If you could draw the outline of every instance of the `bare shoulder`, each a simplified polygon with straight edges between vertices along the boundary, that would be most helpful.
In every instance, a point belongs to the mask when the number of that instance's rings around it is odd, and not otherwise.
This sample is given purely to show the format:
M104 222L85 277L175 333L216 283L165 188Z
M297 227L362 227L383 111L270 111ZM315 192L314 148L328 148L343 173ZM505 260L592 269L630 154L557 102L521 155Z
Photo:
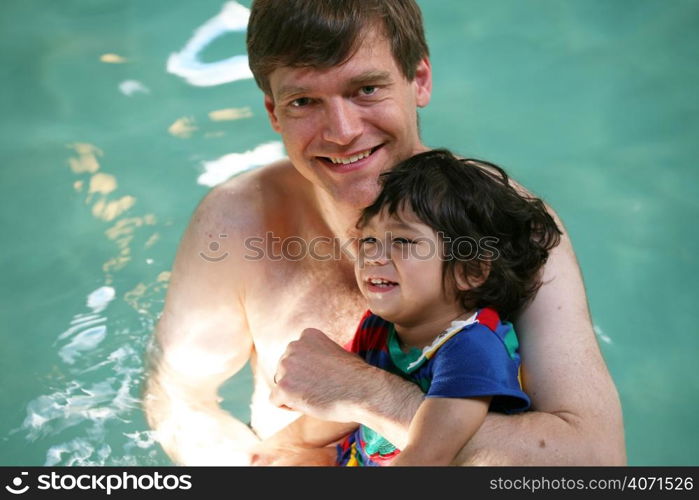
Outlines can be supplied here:
M270 229L271 213L277 212L282 199L280 182L291 175L291 166L280 162L236 177L213 189L206 195L195 210L180 242L173 267L164 309L158 328L161 342L174 341L182 343L183 339L198 337L199 344L218 345L226 338L221 332L234 330L239 334L246 330L245 310L242 304L246 281L252 272L249 260L244 259L244 242L247 237L261 235Z
M260 232L264 232L272 221L271 214L278 213L284 202L288 203L288 195L294 187L303 183L299 175L288 160L284 159L269 165L239 175L214 188L202 199L193 216L189 226L197 226L206 236L210 232L233 235L254 235Z

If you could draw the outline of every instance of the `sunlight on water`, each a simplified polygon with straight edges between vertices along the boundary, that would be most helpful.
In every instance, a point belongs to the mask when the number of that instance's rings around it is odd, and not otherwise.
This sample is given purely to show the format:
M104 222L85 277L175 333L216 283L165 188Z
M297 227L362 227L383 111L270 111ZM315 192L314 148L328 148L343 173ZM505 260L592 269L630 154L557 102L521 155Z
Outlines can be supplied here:
M249 68L247 55L238 55L213 63L204 63L199 60L199 55L204 49L208 45L217 38L228 32L245 31L249 15L249 9L234 1L225 3L219 14L208 21L197 29L194 35L180 52L174 53L169 57L167 64L167 71L182 77L189 83L196 86L213 86L253 77Z
M65 282L65 293L72 298L72 311L62 323L50 324L46 348L40 354L47 371L39 388L23 400L23 417L15 422L3 440L11 439L14 447L30 447L42 454L44 465L160 465L168 462L145 421L140 397L147 369L146 354L170 278L169 259L162 257L175 249L176 242L168 228L172 202L166 201L159 216L140 206L153 205L133 188L142 184L128 168L134 161L152 169L142 152L133 152L133 158L124 157L134 142L114 142L121 134L95 134L89 127L63 141L70 152L64 160L52 163L68 165L63 174L52 177L53 189L68 196L75 212L66 217L63 231L80 242L74 251L68 250L64 258L76 264L74 272L88 278L91 288ZM89 74L111 75L103 79L95 77L73 96L69 86L61 90L68 107L70 97L81 103L100 95L91 114L110 108L121 113L135 129L140 125L129 105L148 106L167 84L164 78L191 86L211 86L251 78L246 55L233 55L213 63L201 63L200 56L213 41L229 32L244 32L250 10L232 0L219 6L219 13L200 26L182 27L193 35L183 49L160 61L160 77L142 73L143 61L148 57L118 43L109 43L114 51L92 54L87 59L77 54L51 60L51 68L57 75L67 62L71 75L76 63L85 59ZM192 143L224 137L220 125L254 118L249 98L240 100L210 101L204 106L176 112L174 116L161 112L158 116L167 117L142 137L146 143L164 138L187 139ZM216 160L204 161L205 156L198 152L188 159L190 187L214 186L239 173L284 157L282 142L258 140L236 142L214 156ZM167 252L159 245L165 232L169 238ZM82 261L80 244L89 250L89 260ZM182 212L192 211L194 201L190 200ZM204 122L220 127L212 131ZM164 66L176 78L163 73Z
M195 122L193 117L180 117L168 128L168 132L172 135L179 138L186 139L190 138L195 131L199 128L194 124Z
M105 63L112 64L120 64L128 62L129 60L117 54L111 53L105 53L100 56L100 61Z
M149 94L151 90L142 83L136 80L125 80L119 84L119 91L123 94L129 97L138 94Z
M238 120L244 118L249 118L253 116L252 111L250 107L246 106L241 108L230 108L215 110L208 113L210 120L215 121L231 121Z
M596 335L599 340L600 341L606 344L610 344L611 345L613 343L611 338L603 332L603 330L598 325L594 325L594 331Z
M91 144L85 143L75 143L66 147L73 148L77 156L69 158L68 162L71 169L75 174L86 173L94 173L98 171L100 167L98 157L103 156L103 152L98 148Z
M55 439L70 428L79 427L86 437L78 437L50 447L46 459L46 465L105 465L118 462L119 457L111 457L111 450L105 453L105 448L100 446L107 437L106 425L111 421L125 421L133 411L140 407L140 403L133 393L137 387L142 370L139 354L129 347L123 346L108 354L105 360L72 373L78 377L52 393L40 396L27 404L27 416L22 426L28 440L33 441L41 437L51 436ZM96 382L86 382L95 379L94 370L101 370L100 374L106 375L106 379ZM89 377L80 377L91 372Z
M202 185L213 187L225 181L232 176L250 169L254 167L264 165L279 160L285 156L282 143L277 141L259 145L255 149L241 153L230 153L216 160L205 162L203 164L204 172L198 177L197 182Z
M62 365L54 369L54 381L48 385L48 391L31 400L26 407L26 416L20 428L15 430L24 433L28 441L48 441L44 465L141 465L155 459L158 449L148 428L134 429L134 416L141 418L140 390L145 370L144 355L169 279L169 271L160 272L152 282L140 282L133 289L120 292L114 284L118 277L115 273L132 263L132 248L137 232L157 223L152 213L141 216L134 214L135 196L117 194L119 184L115 175L101 171L101 162L105 154L102 149L87 143L76 143L69 146L76 153L67 160L71 171L82 178L72 184L78 194L87 186L84 203L89 213L102 223L112 223L103 232L103 240L115 243L117 254L101 266L105 284L85 295L85 309L74 314L67 328L56 336L54 347ZM159 238L157 232L150 234L142 247L150 248ZM136 313L138 321L128 320ZM132 216L124 217L127 210ZM134 327L139 322L142 328Z
M53 386L52 392L40 396L29 402L26 417L21 427L29 441L50 437L54 440L71 434L71 429L81 430L79 436L51 446L47 451L45 465L129 465L128 449L132 447L146 449L155 445L149 431L145 430L122 434L128 440L124 445L125 456L115 456L115 450L105 442L109 432L106 428L113 422L128 422L133 412L140 410L140 402L137 395L144 369L141 351L144 346L134 346L126 331L109 326L109 304L115 299L115 290L111 287L101 287L87 295L86 304L91 312L76 314L69 328L57 337L58 353L66 366L61 369L67 382ZM108 335L115 337L109 345L117 347L109 352L107 348L101 348ZM107 441L112 443L116 441L113 437Z
M103 341L106 336L107 331L107 327L103 325L85 330L74 336L70 343L61 348L58 352L63 361L69 364L73 364L81 351L89 351L95 348Z

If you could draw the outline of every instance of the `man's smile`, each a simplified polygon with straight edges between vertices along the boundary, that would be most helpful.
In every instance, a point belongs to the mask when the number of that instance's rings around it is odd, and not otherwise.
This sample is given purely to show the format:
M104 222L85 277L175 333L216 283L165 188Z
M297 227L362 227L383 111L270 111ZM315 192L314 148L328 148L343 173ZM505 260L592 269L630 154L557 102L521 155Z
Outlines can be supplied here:
M353 170L365 164L365 160L370 157L379 149L384 145L382 144L372 148L341 156L317 156L324 164L328 165L332 170L342 172Z

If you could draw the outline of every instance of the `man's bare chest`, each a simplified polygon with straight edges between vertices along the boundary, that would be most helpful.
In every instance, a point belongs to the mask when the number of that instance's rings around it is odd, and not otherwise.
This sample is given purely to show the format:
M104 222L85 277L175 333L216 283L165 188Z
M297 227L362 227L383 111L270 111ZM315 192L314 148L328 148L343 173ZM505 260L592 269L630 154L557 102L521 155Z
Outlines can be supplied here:
M298 338L304 328L317 328L342 346L352 338L361 317L366 308L366 304L358 289L351 270L332 262L305 262L291 263L279 262L260 267L252 286L246 286L244 303L249 331L252 336L258 361L266 371L273 369L288 343Z

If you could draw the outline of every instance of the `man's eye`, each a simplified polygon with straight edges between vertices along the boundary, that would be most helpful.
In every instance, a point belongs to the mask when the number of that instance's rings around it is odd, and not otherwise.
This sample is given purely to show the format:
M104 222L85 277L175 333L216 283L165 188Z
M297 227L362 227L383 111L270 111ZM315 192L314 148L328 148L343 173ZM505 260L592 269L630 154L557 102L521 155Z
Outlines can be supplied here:
M307 106L311 102L310 98L305 97L301 97L301 98L294 99L294 100L290 102L290 106L293 107L302 107Z
M378 91L378 87L369 85L370 86L365 86L361 87L360 92L361 95L365 96L369 96L373 95Z

